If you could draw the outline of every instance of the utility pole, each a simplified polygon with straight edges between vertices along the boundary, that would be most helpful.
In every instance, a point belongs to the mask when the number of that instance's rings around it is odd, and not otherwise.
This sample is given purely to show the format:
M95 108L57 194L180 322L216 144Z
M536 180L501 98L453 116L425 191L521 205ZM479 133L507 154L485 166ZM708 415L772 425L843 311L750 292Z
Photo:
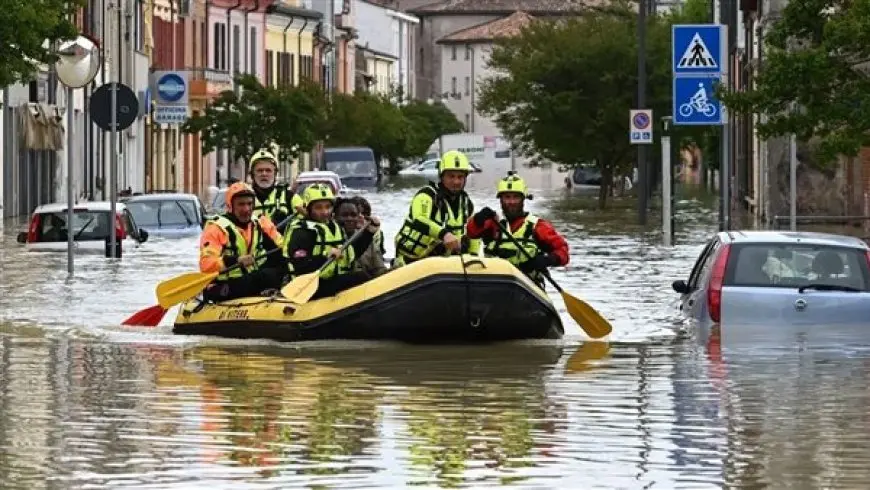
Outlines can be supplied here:
M639 6L637 32L638 58L637 71L637 109L646 109L646 34L647 0L639 0ZM638 224L644 227L647 223L648 199L648 183L647 173L648 169L646 163L647 156L646 145L637 145L638 204Z

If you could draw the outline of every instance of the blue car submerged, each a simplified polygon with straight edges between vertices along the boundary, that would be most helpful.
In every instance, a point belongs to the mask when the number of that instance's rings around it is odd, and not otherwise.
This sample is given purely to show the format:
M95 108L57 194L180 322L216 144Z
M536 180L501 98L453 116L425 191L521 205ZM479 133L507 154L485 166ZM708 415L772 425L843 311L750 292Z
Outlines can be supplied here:
M204 206L196 195L179 193L158 193L133 196L126 201L126 207L134 217L139 226L147 231L151 237L177 238L198 236L203 229L206 217Z

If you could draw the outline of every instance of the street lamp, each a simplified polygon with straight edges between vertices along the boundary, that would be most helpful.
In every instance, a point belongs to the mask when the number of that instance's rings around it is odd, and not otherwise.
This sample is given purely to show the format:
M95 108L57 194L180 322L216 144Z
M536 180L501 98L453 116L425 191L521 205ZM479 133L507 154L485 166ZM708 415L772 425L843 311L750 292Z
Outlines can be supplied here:
M72 229L75 203L73 188L73 169L74 139L73 135L74 119L73 102L74 90L84 87L92 82L100 68L99 48L92 40L85 36L79 36L74 40L65 42L60 45L57 52L59 59L54 65L57 76L60 82L67 87L66 105L67 117L67 219L68 273L72 277L74 269L74 234ZM114 226L114 217L111 217L110 226Z

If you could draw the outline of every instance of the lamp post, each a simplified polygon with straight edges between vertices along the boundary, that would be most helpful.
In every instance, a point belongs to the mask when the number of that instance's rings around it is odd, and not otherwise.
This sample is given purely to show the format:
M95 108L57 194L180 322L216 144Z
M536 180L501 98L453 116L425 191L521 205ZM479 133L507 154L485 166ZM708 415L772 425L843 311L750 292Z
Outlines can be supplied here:
M74 120L73 99L75 89L84 87L92 82L96 76L100 68L99 48L92 40L84 36L79 36L74 40L65 42L60 45L57 52L59 58L55 65L55 71L60 82L67 88L66 103L67 129L66 167L67 179L67 218L68 274L72 277L74 270L74 240L73 223L75 199L73 190Z

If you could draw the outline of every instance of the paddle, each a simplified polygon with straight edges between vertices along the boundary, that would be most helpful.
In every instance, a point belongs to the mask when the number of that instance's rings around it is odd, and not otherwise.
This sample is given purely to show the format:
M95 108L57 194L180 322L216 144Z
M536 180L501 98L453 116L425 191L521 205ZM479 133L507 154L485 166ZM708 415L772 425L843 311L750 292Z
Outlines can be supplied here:
M199 272L189 272L162 282L157 286L156 291L158 299L158 304L139 311L125 320L121 325L154 327L158 325L169 309L175 305L195 297L203 291L221 272L207 273ZM257 259L264 257L281 250L280 246L267 252ZM242 266L237 263L222 272L228 272ZM280 226L290 221L289 216L276 226Z
M554 287L561 295L563 299L569 314L591 338L601 338L611 333L612 327L608 321L604 318L593 308L585 302L564 291L551 277L548 270L544 269L540 271L543 275ZM494 220L501 232L507 236L528 260L533 260L530 254L504 226L500 221Z
M291 302L300 305L308 302L318 289L321 272L331 265L339 257L343 254L347 247L359 238L365 230L370 222L370 220L366 219L366 224L354 233L339 249L339 254L330 258L321 266L316 271L298 276L296 277L281 289L281 294Z

